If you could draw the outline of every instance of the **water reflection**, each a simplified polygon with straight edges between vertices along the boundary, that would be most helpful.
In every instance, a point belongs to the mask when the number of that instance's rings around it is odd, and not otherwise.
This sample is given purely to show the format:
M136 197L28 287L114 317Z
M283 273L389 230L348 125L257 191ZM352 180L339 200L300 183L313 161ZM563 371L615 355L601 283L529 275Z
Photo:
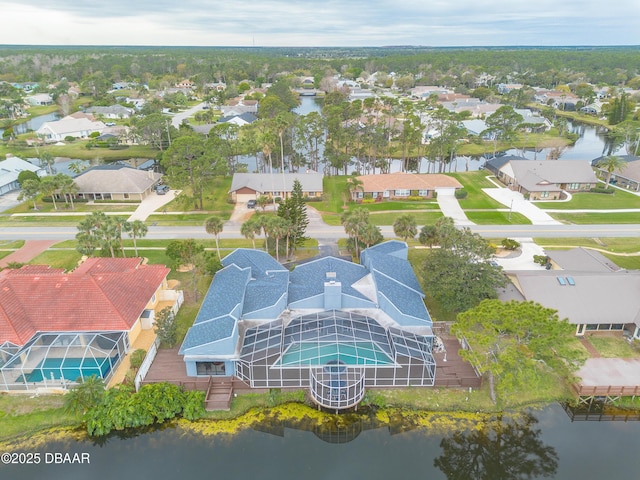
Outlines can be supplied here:
M481 428L463 432L456 432L440 441L442 453L434 462L434 466L440 469L449 480L465 480L472 479L503 480L525 479L555 476L558 466L558 454L554 448L544 443L540 438L541 430L536 427L538 421L531 413L513 417L498 416L495 420L482 424Z

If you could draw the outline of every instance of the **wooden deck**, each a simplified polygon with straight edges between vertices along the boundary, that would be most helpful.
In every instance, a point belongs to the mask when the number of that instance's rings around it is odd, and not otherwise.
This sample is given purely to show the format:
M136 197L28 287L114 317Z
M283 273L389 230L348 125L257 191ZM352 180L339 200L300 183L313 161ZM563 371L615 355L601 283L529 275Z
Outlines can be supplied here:
M460 345L457 339L450 335L443 333L439 333L440 338L444 344L446 351L441 353L435 352L433 355L436 362L436 372L435 387L458 388L479 388L482 383L482 378L477 375L473 367L459 356Z

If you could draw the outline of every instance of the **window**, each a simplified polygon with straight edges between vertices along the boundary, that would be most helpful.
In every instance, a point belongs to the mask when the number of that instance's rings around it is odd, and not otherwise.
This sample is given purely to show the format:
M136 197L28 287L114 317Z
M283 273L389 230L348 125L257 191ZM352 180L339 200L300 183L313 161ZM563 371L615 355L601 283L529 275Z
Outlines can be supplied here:
M390 194L388 190L385 190L383 194L384 199L385 198L389 198Z
M224 362L196 362L197 375L212 375L225 376L225 366Z
M156 301L156 295L155 292L151 299L151 303L155 303Z
M364 195L365 194L361 191L358 191L357 194L357 198L362 199Z
M428 197L429 195L429 190L419 190L418 193L419 196L424 197Z
M124 193L123 195L124 199L128 199L130 198L130 194L128 193Z
M540 198L548 198L549 196L549 192L547 191L545 191L540 193Z
M395 192L395 196L398 197L406 197L410 196L410 190L408 189L396 189Z
M567 188L570 190L578 190L580 188L580 184L578 183L570 183Z

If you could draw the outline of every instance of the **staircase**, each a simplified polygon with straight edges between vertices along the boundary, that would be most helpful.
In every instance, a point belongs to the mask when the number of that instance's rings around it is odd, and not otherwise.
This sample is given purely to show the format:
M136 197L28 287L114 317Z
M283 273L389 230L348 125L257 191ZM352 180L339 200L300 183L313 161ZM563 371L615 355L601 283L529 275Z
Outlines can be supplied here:
M440 387L479 388L482 383L481 377L478 377L472 366L461 358L458 353L460 345L456 338L448 335L439 335L445 347L446 351L442 352L434 352L433 356L436 362L436 375L434 387Z
M210 376L205 399L205 408L207 411L218 410L230 410L230 405L233 394L233 382L232 377L216 378Z

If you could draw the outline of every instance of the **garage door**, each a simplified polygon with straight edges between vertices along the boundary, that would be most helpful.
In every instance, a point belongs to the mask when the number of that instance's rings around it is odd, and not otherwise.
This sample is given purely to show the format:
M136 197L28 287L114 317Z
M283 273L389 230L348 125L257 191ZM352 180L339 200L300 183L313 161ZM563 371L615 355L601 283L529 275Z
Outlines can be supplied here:
M249 200L253 199L253 200L257 199L257 195L254 193L250 194L238 194L236 195L236 199L237 203L245 203Z

